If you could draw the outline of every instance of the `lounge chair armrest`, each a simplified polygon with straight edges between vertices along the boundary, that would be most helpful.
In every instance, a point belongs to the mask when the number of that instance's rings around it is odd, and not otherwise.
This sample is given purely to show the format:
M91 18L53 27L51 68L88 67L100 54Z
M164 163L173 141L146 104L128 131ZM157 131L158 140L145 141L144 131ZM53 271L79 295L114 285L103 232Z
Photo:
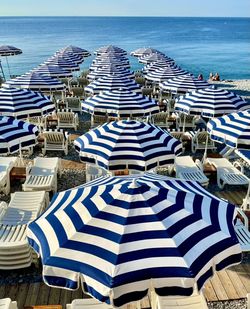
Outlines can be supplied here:
M203 166L202 162L198 159L197 160L196 158L195 163L200 170L203 171Z
M26 177L29 175L33 165L32 164L30 161L26 167Z
M238 162L236 160L234 163L233 161L233 166L240 170L243 174L244 172L244 166Z
M2 217L3 217L8 206L8 204L6 202L2 201L1 203L0 201L0 221Z
M248 230L249 229L248 225L249 227L248 222L248 218L245 213L241 208L236 208L238 213L242 218L244 222L243 222L245 226L247 229Z

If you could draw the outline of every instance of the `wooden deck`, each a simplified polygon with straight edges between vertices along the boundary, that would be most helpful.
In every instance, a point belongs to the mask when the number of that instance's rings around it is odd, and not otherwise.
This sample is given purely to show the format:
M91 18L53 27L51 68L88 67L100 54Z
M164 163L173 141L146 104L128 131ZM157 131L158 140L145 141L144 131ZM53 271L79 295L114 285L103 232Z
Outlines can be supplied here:
M4 285L0 286L0 298L9 297L13 300L17 300L19 309L22 309L24 306L35 305L61 304L65 309L65 304L70 303L75 299L85 297L80 289L74 292L66 290L48 287L42 282L28 284L26 283L10 285ZM216 273L213 278L206 283L204 293L207 301L231 300L236 299L245 298L247 293L250 293L250 263L244 263ZM246 195L246 191L230 191L216 192L215 195L219 197L223 198L236 205L240 205L244 196ZM84 164L65 160L62 161L65 168L85 168ZM146 297L141 303L142 308L146 308L150 307L150 300ZM135 309L135 305L131 305L126 309Z

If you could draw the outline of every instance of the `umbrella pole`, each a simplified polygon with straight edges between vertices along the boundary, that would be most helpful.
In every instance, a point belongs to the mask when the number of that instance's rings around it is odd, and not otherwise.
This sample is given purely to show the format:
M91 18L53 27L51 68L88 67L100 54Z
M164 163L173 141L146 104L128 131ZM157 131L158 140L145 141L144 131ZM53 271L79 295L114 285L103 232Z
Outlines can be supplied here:
M202 161L204 165L206 163L207 155L208 141L208 133L207 133L205 146L204 155Z
M185 133L185 128L186 118L186 114L184 114L183 125L183 133Z
M243 199L243 203L241 207L244 211L247 210L249 210L250 209L250 205L249 201L250 197L250 181L249 181L247 193L245 198Z
M24 162L22 154L21 145L21 143L19 143L19 150L20 162L20 166L24 166Z
M11 77L10 68L7 56L6 57L6 61L8 69L9 75L10 79Z

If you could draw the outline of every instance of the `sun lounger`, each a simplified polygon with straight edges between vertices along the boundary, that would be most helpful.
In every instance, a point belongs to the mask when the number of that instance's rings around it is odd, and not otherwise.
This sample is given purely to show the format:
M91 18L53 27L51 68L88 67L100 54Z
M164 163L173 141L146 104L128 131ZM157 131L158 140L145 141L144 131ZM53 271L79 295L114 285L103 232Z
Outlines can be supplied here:
M68 152L68 137L69 137L67 132L63 132L63 130L49 130L43 132L44 140L44 147L42 150L43 154L46 154L47 151L63 151L67 156Z
M248 218L245 214L243 210L239 208L237 208L237 211L240 216L243 220L244 222L240 221L242 220L238 218L235 225L235 231L239 241L241 248L243 252L249 252L250 250L250 234L248 222Z
M59 158L45 158L37 157L34 161L34 165L29 165L26 170L26 180L23 186L23 191L39 191L43 190L57 192L57 173L61 173L61 162Z
M242 170L242 166L237 162L234 162L234 164L230 163L226 158L207 158L207 160L210 164L214 165L217 170L217 183L219 187L219 188L223 189L226 184L231 185L248 185L249 183L249 178L243 174ZM237 169L240 168L241 170Z
M199 131L197 132L190 132L191 135L192 133L192 138L191 147L192 153L194 153L198 150L206 150L204 149L215 151L216 149L216 145L215 147L214 141L211 140L208 133L205 131Z
M154 292L151 293L152 305L152 309L179 309L177 308L184 309L207 309L208 307L204 296L202 292L198 293L199 292L195 292L190 296L167 296L165 297L159 296Z
M203 172L198 166L200 162L198 161L194 162L192 158L189 156L180 156L175 158L175 163L176 177L181 178L187 180L200 182L199 183L204 186L208 186L209 180Z
M45 208L48 204L48 196L45 191L41 191L37 192L17 192L11 195L11 200L9 204L3 203L0 204L2 208L0 220L0 269L15 269L29 267L34 260L33 257L33 253L28 243L26 235L27 224L37 218L37 217Z
M94 165L88 164L86 164L86 182L88 182L95 179L100 177L103 176L107 175L108 172L104 169Z
M114 308L112 306L105 303L102 303L97 300L93 298L87 298L85 299L77 299L73 300L71 304L67 304L66 307L66 309L86 309L110 309Z
M165 129L169 128L170 123L168 121L169 114L166 112L161 112L152 116L152 120L154 124L155 125Z
M20 158L14 157L0 157L0 192L2 192L7 195L10 191L10 172L13 167L18 165L19 159Z
M17 309L17 302L15 301L11 301L11 299L9 298L3 298L5 299L0 299L0 309Z
M65 109L61 110L57 110L57 116L58 122L57 129L66 128L72 128L76 131L79 124L78 115L71 110L69 109Z
M196 116L180 114L179 113L176 119L176 125L177 129L185 128L185 130L190 130L190 129L194 130L196 126L196 122L197 118Z
M81 101L79 97L68 97L67 96L66 101L67 108L69 108L73 111L75 112L79 112L81 115L82 113Z

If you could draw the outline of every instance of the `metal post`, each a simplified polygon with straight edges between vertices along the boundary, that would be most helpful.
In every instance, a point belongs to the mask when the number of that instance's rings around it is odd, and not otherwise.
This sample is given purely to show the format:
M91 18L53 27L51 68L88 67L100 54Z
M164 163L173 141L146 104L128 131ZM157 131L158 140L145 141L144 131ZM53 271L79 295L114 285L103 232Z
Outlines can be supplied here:
M6 80L5 77L5 76L1 62L1 59L0 61L0 66L1 74L3 78L4 82ZM0 77L1 77L1 76L0 75Z

